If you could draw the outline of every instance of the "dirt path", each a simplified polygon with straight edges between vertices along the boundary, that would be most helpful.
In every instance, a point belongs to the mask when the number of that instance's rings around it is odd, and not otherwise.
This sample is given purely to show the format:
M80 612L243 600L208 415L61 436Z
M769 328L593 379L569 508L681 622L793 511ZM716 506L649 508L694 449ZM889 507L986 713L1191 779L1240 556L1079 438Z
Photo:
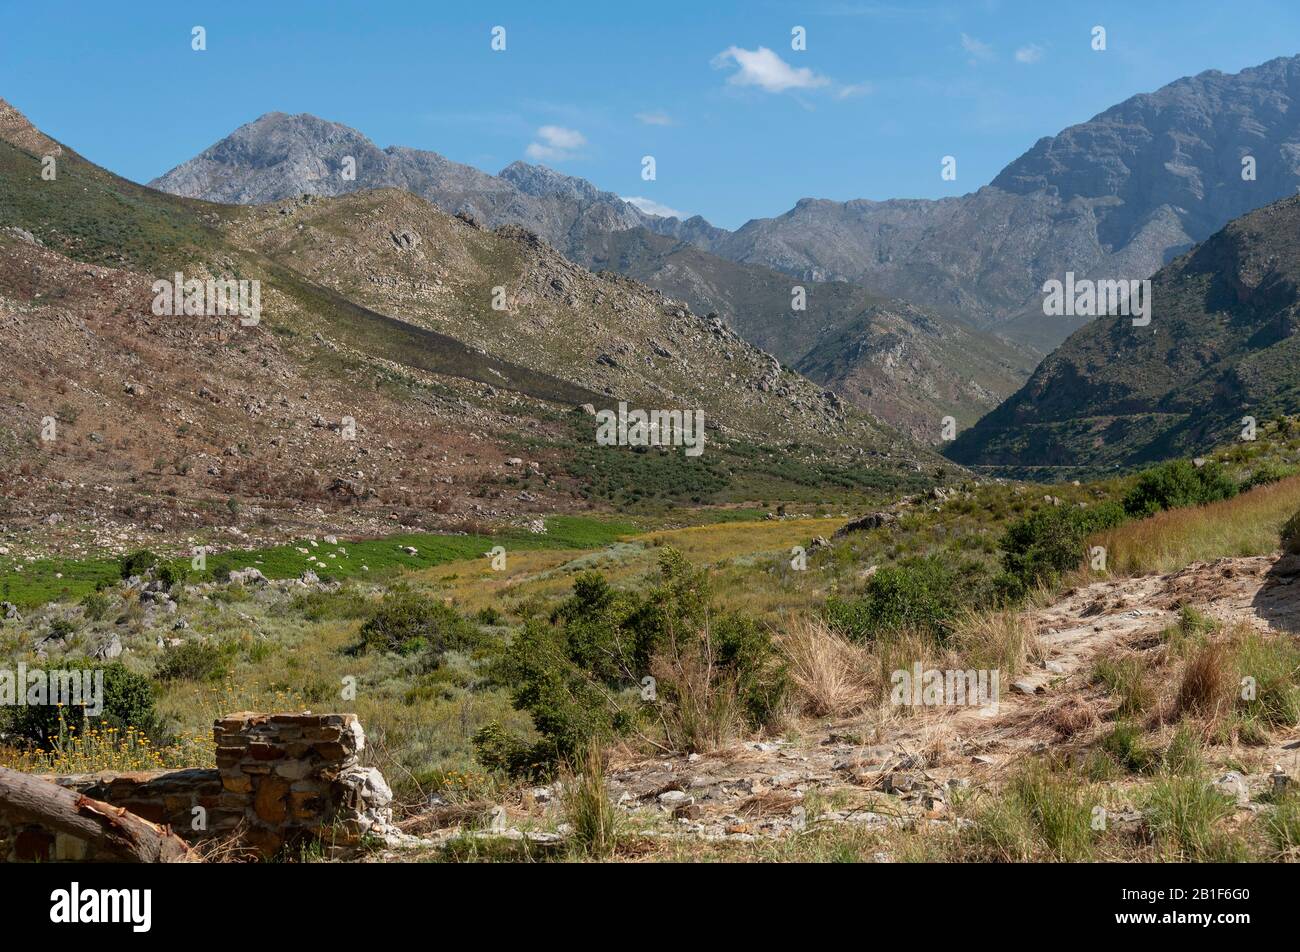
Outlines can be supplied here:
M1300 631L1300 558L1271 556L1227 559L1194 564L1177 573L1102 581L1069 591L1053 605L1025 613L1042 649L1037 665L1007 686L997 706L924 708L907 716L873 714L847 721L820 725L798 741L750 742L702 757L667 756L621 763L610 772L613 794L630 812L669 814L680 833L727 838L775 835L806 822L808 796L820 797L835 808L818 813L823 822L892 823L943 818L948 792L955 786L980 785L995 779L1022 758L1068 742L1071 723L1093 727L1100 690L1088 684L1094 658L1117 647L1154 647L1187 603L1220 622L1291 632ZM1291 736L1260 752L1300 776L1300 738Z

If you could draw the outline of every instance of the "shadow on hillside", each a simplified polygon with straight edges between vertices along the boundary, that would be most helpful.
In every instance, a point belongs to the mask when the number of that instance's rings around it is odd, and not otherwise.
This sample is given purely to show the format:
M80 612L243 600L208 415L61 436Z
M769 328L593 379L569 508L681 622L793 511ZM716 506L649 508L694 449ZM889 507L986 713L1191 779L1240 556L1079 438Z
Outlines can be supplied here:
M1252 607L1258 616L1266 621L1276 629L1300 635L1300 556L1285 555L1278 559L1264 576L1262 585L1252 601Z

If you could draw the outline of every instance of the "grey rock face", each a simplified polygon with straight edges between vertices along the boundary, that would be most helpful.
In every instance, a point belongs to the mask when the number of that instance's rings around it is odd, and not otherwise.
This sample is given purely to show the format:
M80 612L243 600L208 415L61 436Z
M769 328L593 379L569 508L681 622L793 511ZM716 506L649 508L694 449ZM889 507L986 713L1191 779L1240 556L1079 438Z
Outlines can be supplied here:
M1135 97L1037 144L977 192L949 199L833 202L805 199L779 218L753 220L732 234L695 243L733 260L768 265L811 280L855 280L880 293L903 298L1047 350L1065 338L1081 321L1042 316L1041 283L1070 269L1078 276L1144 278L1234 218L1294 192L1300 178L1300 57L1278 59L1233 75L1211 70ZM1242 180L1242 158L1255 158L1256 180Z
M399 146L381 149L357 130L307 114L269 113L240 128L196 157L148 183L154 188L184 196L235 204L260 204L308 194L334 196L361 189L400 188L422 196L451 214L461 214L488 227L513 224L533 231L566 253L588 232L625 229L653 223L658 219L581 179L521 162L512 163L498 177L450 160L435 152Z

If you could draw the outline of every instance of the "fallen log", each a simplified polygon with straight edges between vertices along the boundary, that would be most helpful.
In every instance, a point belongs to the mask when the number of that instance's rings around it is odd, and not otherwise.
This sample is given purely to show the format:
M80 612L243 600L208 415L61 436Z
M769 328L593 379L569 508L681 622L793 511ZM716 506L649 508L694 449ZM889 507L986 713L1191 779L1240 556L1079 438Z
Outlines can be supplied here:
M86 796L37 777L7 768L0 768L0 817L12 824L34 824L50 831L66 834L90 844L96 860L143 863L166 862L198 862L201 857L167 827L153 823L126 810Z

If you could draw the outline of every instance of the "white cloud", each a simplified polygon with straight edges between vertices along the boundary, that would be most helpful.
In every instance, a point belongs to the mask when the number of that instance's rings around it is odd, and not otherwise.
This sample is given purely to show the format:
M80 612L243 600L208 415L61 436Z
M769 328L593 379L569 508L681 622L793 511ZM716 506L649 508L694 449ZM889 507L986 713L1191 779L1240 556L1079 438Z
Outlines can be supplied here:
M961 33L961 44L963 48L971 57L968 61L972 66L981 61L988 61L994 59L995 55L991 45L967 34Z
M1044 48L1037 44L1031 43L1016 50L1014 55L1017 62L1024 64L1031 64L1039 62L1042 58L1044 53Z
M871 94L874 90L874 85L869 82L864 82L860 83L845 85L836 89L836 96L841 99L849 98Z
M663 110L656 110L648 112L642 112L635 114L635 118L645 125L670 126L675 124L673 119Z
M733 64L738 68L727 80L730 85L745 86L755 85L768 92L778 93L791 89L810 89L828 85L830 80L805 67L796 68L789 65L770 49L761 46L752 51L735 46L731 46L713 58L712 65L719 70Z
M549 125L540 127L537 131L537 136L541 141L533 141L526 147L525 152L528 157L537 160L562 160L575 157L578 149L587 144L585 137L579 131L558 126Z
M648 198L622 196L623 200L645 213L661 217L669 218L673 217L683 220L690 218L690 214L675 209Z

